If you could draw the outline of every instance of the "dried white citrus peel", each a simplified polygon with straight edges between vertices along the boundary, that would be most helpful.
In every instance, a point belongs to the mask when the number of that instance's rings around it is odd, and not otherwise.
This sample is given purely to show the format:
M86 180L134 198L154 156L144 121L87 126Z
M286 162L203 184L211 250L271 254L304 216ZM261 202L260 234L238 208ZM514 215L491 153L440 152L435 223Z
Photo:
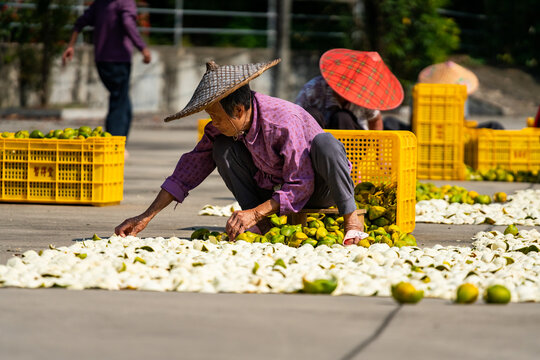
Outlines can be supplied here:
M540 189L530 189L516 192L514 195L508 197L509 201L505 203L496 203L487 205L479 204L469 205L471 204L451 203L441 199L436 199L419 201L416 205L416 222L451 224L478 224L487 223L493 225L508 225L513 224L529 226L533 226L540 225Z
M199 211L198 215L217 216L219 216L230 217L234 211L238 211L242 209L241 208L238 202L234 202L234 203L222 207L215 205L210 205L210 204L203 206L203 208Z
M415 247L390 248L385 244L375 244L369 247L335 245L331 247L306 245L296 248L280 244L258 243L251 244L241 241L234 243L164 238L111 237L107 239L82 241L68 247L50 248L39 253L32 250L25 252L22 257L13 257L4 265L0 265L0 286L32 288L58 286L70 289L98 288L111 290L130 289L161 291L264 293L292 293L302 288L302 278L310 280L336 277L338 285L333 295L349 294L363 296L390 296L390 286L404 280L410 282L418 289L424 290L426 297L453 299L458 286L465 282L475 284L481 292L489 285L501 284L511 290L513 302L540 301L540 234L537 230L522 231L516 236L495 232L480 232L474 236L472 247L437 246L422 249Z

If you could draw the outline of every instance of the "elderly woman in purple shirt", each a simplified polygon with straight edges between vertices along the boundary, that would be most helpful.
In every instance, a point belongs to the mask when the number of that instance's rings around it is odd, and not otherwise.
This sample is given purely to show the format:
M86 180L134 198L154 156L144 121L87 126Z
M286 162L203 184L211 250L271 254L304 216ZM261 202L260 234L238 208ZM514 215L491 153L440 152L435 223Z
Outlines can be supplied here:
M251 91L247 83L280 60L267 63L232 66L219 66L213 62L207 63L207 70L193 96L185 109L164 119L168 121L186 116L204 109L210 116L212 120L206 127L202 138L192 151L182 155L172 175L167 178L155 200L144 213L126 220L115 229L115 233L122 236L134 235L144 229L152 218L174 200L181 203L192 189L199 185L216 167L223 180L243 209L230 216L225 228L231 240L246 230L263 232L269 215L276 213L287 214L299 211L305 207L327 207L336 205L343 216L346 233L344 244L355 244L368 234L362 233L363 227L355 213L356 207L352 180L349 174L350 166L343 145L330 134L324 132L312 116L299 106L289 102Z

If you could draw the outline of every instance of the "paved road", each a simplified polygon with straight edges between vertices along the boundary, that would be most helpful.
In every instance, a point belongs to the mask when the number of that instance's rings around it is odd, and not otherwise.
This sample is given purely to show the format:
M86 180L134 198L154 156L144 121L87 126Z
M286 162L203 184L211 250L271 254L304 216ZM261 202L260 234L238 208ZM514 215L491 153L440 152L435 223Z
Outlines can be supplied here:
M388 359L396 357L422 359L509 359L537 359L540 348L537 336L540 325L540 304L529 304L456 306L444 300L426 299L416 306L398 306L389 298L376 298L287 295L165 293L121 291L113 292L95 290L75 291L56 289L0 289L0 359L89 359L104 358L127 359L150 358L215 359ZM162 182L171 172L182 152L190 149L195 143L196 133L193 118L184 124L176 124L169 128L153 124L135 126L128 145L130 155L125 168L125 197L121 205L106 207L15 204L0 204L0 263L29 249L45 249L51 243L59 246L72 244L74 240L89 237L94 233L104 236L112 234L113 228L125 218L142 212L156 195ZM196 216L198 210L207 203L225 205L234 201L217 174L213 173L199 188L195 189L182 205L169 207L157 216L141 236L187 237L194 227L224 228L225 218ZM414 232L421 246L468 244L473 233L494 228L486 225L461 226L418 224ZM540 186L530 184L469 182L465 187L491 193ZM23 122L13 121L4 124L2 130L17 130ZM64 123L42 123L37 126L66 127Z

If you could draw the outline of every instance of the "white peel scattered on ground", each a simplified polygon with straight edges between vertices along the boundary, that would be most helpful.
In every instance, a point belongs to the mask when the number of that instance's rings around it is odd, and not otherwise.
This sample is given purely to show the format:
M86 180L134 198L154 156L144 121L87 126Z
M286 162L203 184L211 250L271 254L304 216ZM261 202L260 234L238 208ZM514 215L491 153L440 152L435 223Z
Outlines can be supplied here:
M234 202L234 203L222 207L215 205L211 205L209 204L204 206L198 213L198 215L219 216L230 217L234 211L238 211L242 209L241 208L238 202Z
M496 203L487 205L477 204L472 205L455 203L451 204L444 200L440 199L427 200L421 201L416 204L416 222L454 224L458 225L465 224L483 224L488 217L494 221L493 225L508 225L513 224L529 226L533 226L540 225L540 189L519 190L515 194L508 197L509 202L503 203Z
M32 250L25 252L22 257L13 257L4 265L0 265L0 286L33 288L58 286L73 289L98 288L111 290L132 289L159 291L220 292L289 293L301 290L303 276L308 280L336 277L339 284L333 295L347 294L365 296L390 296L390 285L409 280L417 289L424 290L427 297L453 299L458 286L465 282L474 283L482 293L488 285L501 284L511 290L513 302L540 301L540 233L536 230L520 231L517 237L496 232L481 232L475 235L472 247L437 246L423 249L415 247L390 248L385 244L375 244L368 248L356 246L322 246L314 248L310 245L294 248L280 244L258 243L251 244L241 241L234 243L164 238L113 237L97 241L85 240L68 247L51 248L39 254ZM278 259L282 259L286 267L275 264Z

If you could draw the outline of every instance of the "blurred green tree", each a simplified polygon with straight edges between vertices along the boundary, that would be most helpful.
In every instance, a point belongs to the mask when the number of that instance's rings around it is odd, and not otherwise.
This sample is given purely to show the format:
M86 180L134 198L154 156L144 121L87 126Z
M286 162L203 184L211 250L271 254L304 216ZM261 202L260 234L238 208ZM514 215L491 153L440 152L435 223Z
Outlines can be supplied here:
M61 52L66 41L69 37L70 29L66 26L72 22L73 14L69 5L73 5L73 0L34 0L35 8L11 8L3 7L0 11L0 24L9 23L0 33L0 41L16 43L14 54L6 54L1 60L2 62L11 60L18 61L19 69L19 86L21 106L27 106L28 91L37 91L40 104L45 107L48 101L49 93L49 86L52 63L56 55Z
M462 31L460 52L466 53L478 60L496 65L511 66L516 66L537 74L540 70L540 23L540 19L538 15L539 5L538 0L522 0L518 1L496 0L473 1L467 0L453 0L445 7L451 10L463 12L461 16L457 15L455 19Z
M526 67L530 70L538 72L539 68L540 54L540 19L539 14L540 8L538 0L525 0L515 1L492 0L488 1L484 1L486 14L488 18L485 25L486 36L485 37L486 41L481 44L482 55L500 64Z

